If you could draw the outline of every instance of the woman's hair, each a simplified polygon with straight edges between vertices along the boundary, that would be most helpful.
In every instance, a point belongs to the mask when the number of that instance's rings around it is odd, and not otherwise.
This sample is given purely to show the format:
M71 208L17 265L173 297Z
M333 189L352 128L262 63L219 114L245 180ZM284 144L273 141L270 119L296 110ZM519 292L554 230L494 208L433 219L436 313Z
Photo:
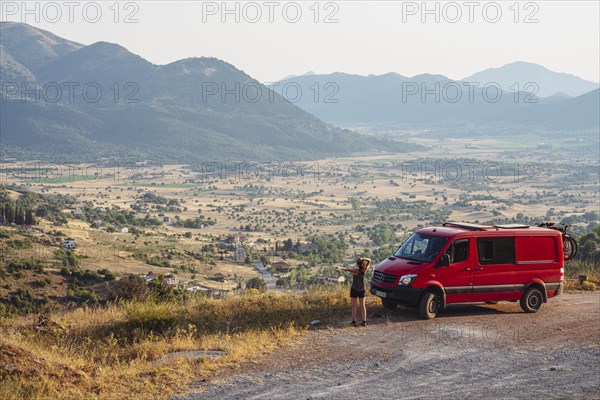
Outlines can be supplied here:
M371 262L371 260L372 259L359 257L357 260L357 264L361 273L364 273L368 268Z

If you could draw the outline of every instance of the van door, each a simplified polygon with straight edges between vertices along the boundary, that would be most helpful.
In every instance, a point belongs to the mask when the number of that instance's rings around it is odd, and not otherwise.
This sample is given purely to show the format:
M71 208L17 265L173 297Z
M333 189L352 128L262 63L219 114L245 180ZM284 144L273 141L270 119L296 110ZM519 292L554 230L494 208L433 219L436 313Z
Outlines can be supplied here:
M450 255L451 264L447 267L443 267L436 269L437 280L444 286L446 293L446 301L448 304L453 303L462 303L471 301L471 294L473 270L473 259L470 255L472 252L470 238L455 239L449 246L445 253Z
M563 280L564 269L562 269L564 265L561 261L561 237L557 235L551 236L535 236L520 236L516 237L516 265L515 282L518 289L522 290L535 279L540 280L545 283L548 297L552 297L557 294Z
M515 240L514 236L495 236L493 237L480 237L476 239L477 245L477 258L476 265L473 272L473 292L472 301L476 302L485 301L490 301L511 300L518 299L520 294L516 292L515 284L516 280L515 249Z

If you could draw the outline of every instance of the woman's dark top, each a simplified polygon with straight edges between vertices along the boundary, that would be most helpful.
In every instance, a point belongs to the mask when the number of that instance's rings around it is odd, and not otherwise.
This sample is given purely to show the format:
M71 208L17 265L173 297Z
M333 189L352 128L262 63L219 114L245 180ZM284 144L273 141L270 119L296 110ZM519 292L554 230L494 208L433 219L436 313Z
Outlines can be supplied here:
M365 282L364 284L365 273L359 271L357 274L353 275L353 280L352 284L351 289L358 292L364 292L365 290Z

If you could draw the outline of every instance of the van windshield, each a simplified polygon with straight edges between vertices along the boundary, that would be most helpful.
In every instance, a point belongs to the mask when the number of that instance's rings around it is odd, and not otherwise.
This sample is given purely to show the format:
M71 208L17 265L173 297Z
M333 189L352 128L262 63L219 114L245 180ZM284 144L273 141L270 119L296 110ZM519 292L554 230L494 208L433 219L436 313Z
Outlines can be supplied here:
M443 237L433 236L416 233L414 233L398 250L395 254L396 257L399 257L412 260L426 262L432 262L436 256L444 246L448 239Z

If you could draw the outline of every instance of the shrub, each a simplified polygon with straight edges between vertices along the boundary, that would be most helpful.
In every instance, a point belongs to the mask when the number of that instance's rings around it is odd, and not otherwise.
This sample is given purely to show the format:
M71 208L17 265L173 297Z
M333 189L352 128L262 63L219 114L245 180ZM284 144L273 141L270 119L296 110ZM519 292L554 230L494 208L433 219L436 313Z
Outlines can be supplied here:
M35 288L42 288L47 286L48 284L47 280L39 279L32 282L31 281L31 286Z
M596 284L592 282L588 281L583 281L581 285L581 288L584 290L588 291L592 291L596 290Z
M34 260L30 260L28 261L10 261L6 266L6 271L10 273L16 273L22 270L31 270L39 273L43 272L43 266L40 261Z
M99 302L97 295L95 294L93 290L84 289L78 288L72 288L67 290L67 300L79 304L85 304L94 305Z
M4 303L3 307L4 311L1 311L6 315L14 314L16 315L20 314L23 315L34 312L40 312L48 302L48 297L37 298L30 292L27 290L19 289L14 293L13 293L6 299L0 298L0 304Z
M108 272L104 273L104 281L114 281L116 278L115 274L113 272L107 271Z
M121 299L128 300L143 300L147 298L150 290L144 279L140 277L131 275L130 276L111 283L109 289L111 300Z

